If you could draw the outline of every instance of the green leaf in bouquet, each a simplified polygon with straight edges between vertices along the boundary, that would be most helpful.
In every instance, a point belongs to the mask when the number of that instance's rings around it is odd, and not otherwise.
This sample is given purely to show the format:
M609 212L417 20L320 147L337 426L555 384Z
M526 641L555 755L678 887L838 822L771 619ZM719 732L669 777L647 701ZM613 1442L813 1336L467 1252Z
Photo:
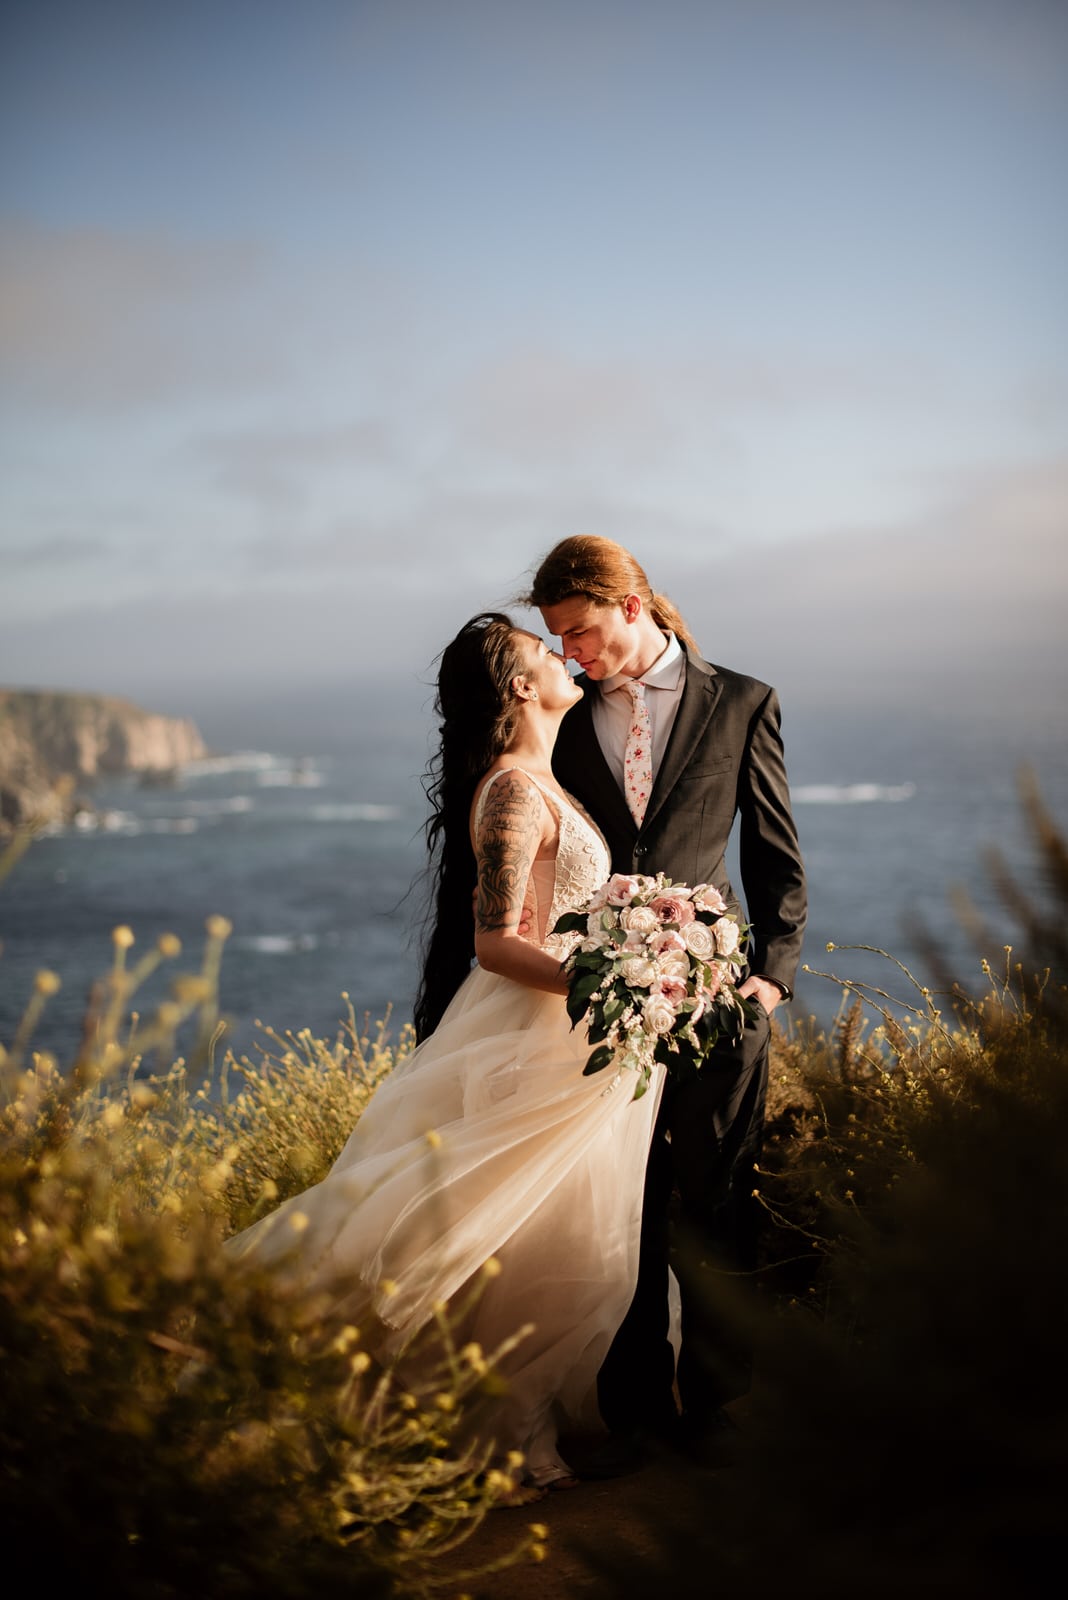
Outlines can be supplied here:
M610 1065L614 1057L614 1052L612 1048L606 1045L602 1045L591 1053L583 1070L583 1075L592 1075Z
M552 931L556 933L565 933L577 931L585 931L587 924L587 916L583 912L564 912L556 921Z
M580 977L571 987L570 993L571 997L577 1000L587 1000L597 988L600 982L600 972L592 972Z
M597 1015L590 1022L588 1028L588 1038L591 1043L596 1043L606 1038L609 1031L609 1025L602 1015Z
M566 1009L573 1028L580 1022L590 1008L590 996L579 997L571 991L566 998Z
M626 998L619 994L618 990L613 990L605 1000L602 1010L603 1019L609 1023L622 1013L626 1004Z

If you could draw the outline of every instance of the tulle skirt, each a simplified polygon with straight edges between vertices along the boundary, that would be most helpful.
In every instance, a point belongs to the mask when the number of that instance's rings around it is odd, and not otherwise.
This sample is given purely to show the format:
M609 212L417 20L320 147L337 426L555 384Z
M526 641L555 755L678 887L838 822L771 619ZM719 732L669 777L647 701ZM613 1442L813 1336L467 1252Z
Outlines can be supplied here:
M581 1028L572 1032L563 1000L475 968L456 995L437 1030L380 1085L326 1179L229 1241L234 1258L271 1266L328 1297L337 1314L370 1327L369 1342L379 1360L397 1361L441 1301L457 1301L491 1256L500 1264L469 1312L462 1335L490 1352L528 1324L529 1330L505 1362L506 1393L493 1405L492 1429L498 1451L521 1450L533 1480L544 1482L567 1471L554 1446L558 1429L596 1426L596 1374L631 1299L637 1274L643 1179L662 1081L635 1102L633 1074L581 1074L590 1047Z

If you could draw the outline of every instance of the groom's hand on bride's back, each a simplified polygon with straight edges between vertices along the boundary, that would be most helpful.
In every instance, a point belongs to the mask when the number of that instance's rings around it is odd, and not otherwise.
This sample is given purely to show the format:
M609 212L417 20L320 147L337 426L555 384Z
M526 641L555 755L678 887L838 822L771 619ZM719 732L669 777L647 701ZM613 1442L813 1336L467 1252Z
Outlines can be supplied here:
M520 937L527 938L530 934L533 918L532 908L524 902L520 915L517 931ZM472 911L477 920L478 896L477 887L472 896Z

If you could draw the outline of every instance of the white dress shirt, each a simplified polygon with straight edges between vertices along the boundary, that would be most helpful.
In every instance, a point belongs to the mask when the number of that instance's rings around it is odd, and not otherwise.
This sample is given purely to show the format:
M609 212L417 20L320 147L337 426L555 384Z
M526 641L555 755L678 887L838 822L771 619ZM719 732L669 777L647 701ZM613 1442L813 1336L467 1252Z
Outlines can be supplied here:
M682 696L685 677L685 655L675 635L668 632L664 649L652 667L638 679L646 685L645 701L649 711L651 731L652 767L654 780L666 747ZM601 749L622 792L624 788L624 755L632 711L632 701L622 686L629 680L626 674L616 674L601 681L592 705L593 724Z

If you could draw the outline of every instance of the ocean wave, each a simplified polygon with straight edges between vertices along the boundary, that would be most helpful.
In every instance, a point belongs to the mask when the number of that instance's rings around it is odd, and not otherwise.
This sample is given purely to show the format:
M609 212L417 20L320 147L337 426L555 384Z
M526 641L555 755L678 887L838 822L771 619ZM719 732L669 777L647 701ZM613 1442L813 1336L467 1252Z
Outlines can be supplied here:
M191 800L182 802L182 809L195 815L207 817L245 813L253 809L254 801L251 796L240 794L232 796L201 800Z
M68 829L60 825L54 825L45 831L56 836L68 833L137 836L145 834L190 834L198 831L200 823L192 816L145 818L124 810L110 809L99 812L81 812L76 815L72 828Z
M792 788L791 795L795 804L826 805L848 805L881 802L895 803L911 799L916 794L916 785L910 781L899 785L883 785L872 783L860 783L844 785L805 785Z
M314 821L327 822L389 821L398 817L400 813L398 807L390 805L362 803L323 803L311 807L311 816Z
M180 769L183 778L193 778L230 773L253 772L262 772L277 768L291 769L292 764L271 753L258 751L246 751L223 755L206 757L183 763Z
M261 787L289 788L318 788L323 786L324 776L313 767L299 766L281 766L260 771L257 776L257 784Z
M258 935L239 936L234 942L238 947L264 954L275 955L282 955L313 950L318 947L318 940L314 935L262 934Z

